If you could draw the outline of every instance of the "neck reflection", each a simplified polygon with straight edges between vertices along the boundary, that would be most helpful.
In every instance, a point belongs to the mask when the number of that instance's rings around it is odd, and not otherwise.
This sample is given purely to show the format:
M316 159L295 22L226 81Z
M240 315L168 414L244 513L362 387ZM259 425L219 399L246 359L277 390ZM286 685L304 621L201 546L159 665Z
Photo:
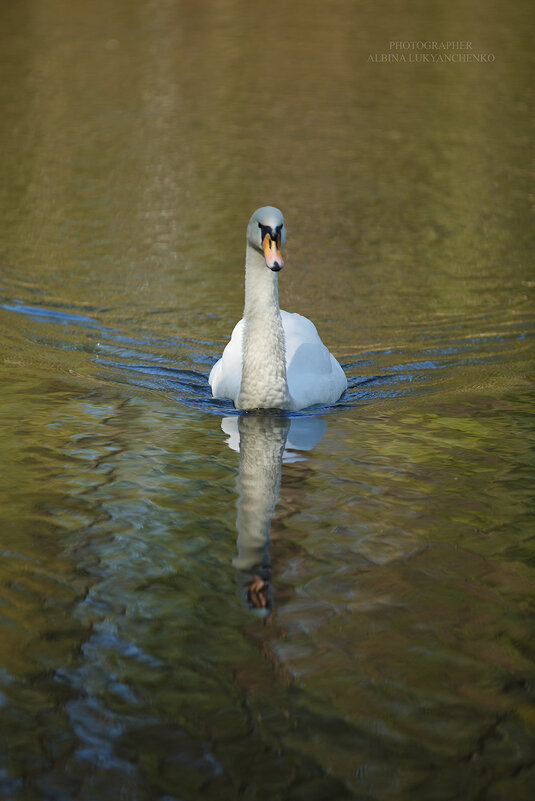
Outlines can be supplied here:
M315 417L302 417L290 418L276 412L258 412L237 417L227 417L222 420L222 429L228 436L227 445L240 453L237 487L238 492L236 525L237 529L237 554L233 559L242 598L249 608L267 615L273 606L271 586L271 566L269 550L270 541L269 532L279 497L283 462L303 460L295 451L311 450L324 435L328 423Z

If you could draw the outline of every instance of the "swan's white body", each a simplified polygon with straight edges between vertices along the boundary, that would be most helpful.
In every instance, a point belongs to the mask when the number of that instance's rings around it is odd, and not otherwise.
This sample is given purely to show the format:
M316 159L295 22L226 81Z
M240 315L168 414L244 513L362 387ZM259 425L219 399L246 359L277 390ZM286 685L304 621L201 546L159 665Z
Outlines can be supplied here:
M313 323L305 317L279 310L277 272L283 267L278 246L284 243L284 231L282 213L273 207L264 207L253 214L247 231L245 307L243 319L238 322L220 360L212 368L209 381L214 397L232 400L237 409L272 408L298 410L317 404L333 404L347 388L347 379L340 365L323 344ZM262 238L269 239L262 254Z
M253 382L251 405L242 406L239 400L242 376L243 342L245 319L240 320L234 328L230 342L226 345L222 358L213 366L209 379L214 397L231 399L237 408L276 408L297 410L318 404L331 404L337 401L348 385L341 366L323 344L313 323L306 317L280 310L285 342L285 357L287 384L289 399L283 389L272 388L266 380L272 371L263 359L258 359L258 372Z

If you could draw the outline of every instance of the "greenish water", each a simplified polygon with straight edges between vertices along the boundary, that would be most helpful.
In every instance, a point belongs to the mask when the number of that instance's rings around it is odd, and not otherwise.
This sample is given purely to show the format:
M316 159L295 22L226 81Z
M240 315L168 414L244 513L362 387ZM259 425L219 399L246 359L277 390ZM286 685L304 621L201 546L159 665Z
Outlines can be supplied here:
M241 0L199 3L131 0L88 4L26 0L1 8L0 257L0 518L0 798L10 801L183 801L239 799L418 801L531 799L535 783L534 440L533 12L531 4L410 2L271 2L269 9ZM284 209L288 233L285 267L279 280L282 307L311 317L348 374L349 389L338 405L292 416L236 416L231 405L211 400L206 377L242 311L245 226L252 210L267 202ZM375 63L368 55L389 52L390 40L471 40L474 52L495 54L494 63Z

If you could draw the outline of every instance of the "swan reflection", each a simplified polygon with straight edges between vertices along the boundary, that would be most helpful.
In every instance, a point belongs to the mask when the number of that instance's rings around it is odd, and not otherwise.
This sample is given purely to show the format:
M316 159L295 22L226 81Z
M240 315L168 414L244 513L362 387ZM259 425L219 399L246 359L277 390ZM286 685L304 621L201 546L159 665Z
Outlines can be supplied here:
M270 575L269 532L279 495L283 462L291 462L304 459L298 452L312 449L324 435L328 423L315 417L302 417L290 418L274 412L259 412L245 415L222 418L222 429L228 436L227 443L230 448L240 453L239 463L237 513L237 554L232 562L238 571L238 579L243 597L249 607L267 613L271 609L272 601Z

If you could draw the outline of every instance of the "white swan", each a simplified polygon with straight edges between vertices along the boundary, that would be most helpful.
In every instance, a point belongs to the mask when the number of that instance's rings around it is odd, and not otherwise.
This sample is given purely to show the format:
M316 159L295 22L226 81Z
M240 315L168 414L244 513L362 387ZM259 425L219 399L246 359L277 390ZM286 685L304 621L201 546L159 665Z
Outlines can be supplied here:
M278 208L266 206L256 210L250 219L247 230L245 298L244 317L236 325L221 358L212 368L209 379L213 397L232 400L237 409L272 408L298 410L317 404L330 404L336 402L347 387L347 379L340 365L323 344L313 323L303 316L283 311L279 309L277 275L284 265L280 250L285 241L284 217Z

